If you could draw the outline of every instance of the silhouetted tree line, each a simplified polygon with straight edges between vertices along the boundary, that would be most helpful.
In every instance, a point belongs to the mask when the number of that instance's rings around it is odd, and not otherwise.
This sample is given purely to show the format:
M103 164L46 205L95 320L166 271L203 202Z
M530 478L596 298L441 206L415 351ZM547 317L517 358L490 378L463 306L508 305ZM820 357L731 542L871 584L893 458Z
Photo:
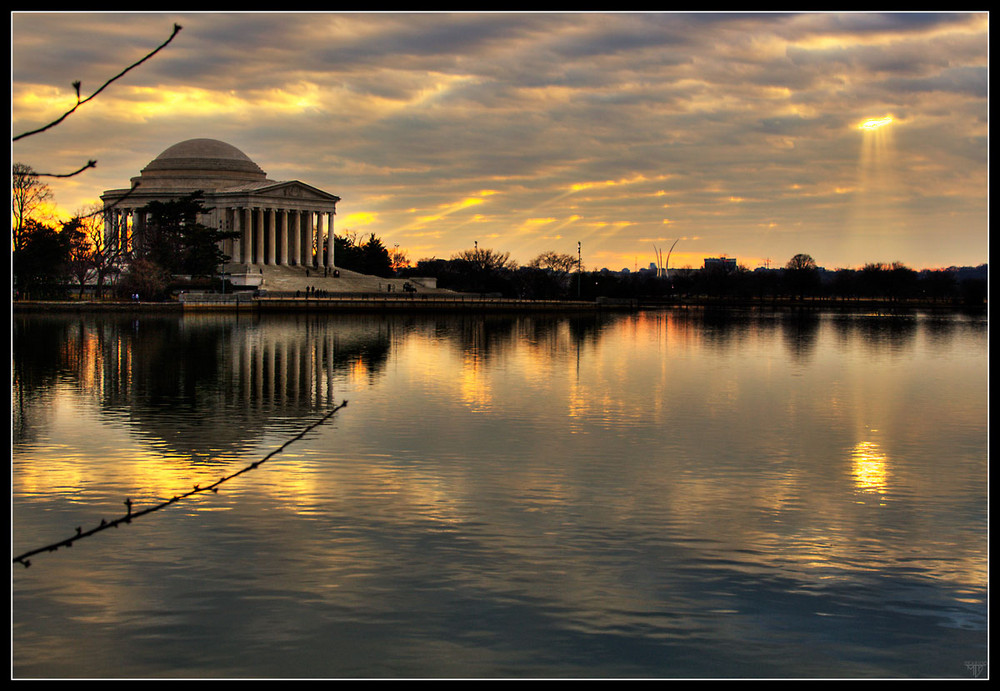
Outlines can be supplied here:
M74 225L67 223L58 228L29 219L23 225L21 242L12 249L11 265L13 286L17 294L36 298L57 297L65 292L66 279L69 275L71 259L75 247L83 241L82 235Z
M230 259L220 248L220 241L238 236L236 232L219 230L200 223L198 217L212 211L203 204L203 192L199 191L167 202L152 201L142 209L148 214L142 234L133 237L129 264L118 284L119 293L126 296L137 295L144 299L164 299L174 287L185 287L173 278L180 275L212 281L223 263Z
M81 292L88 277L97 276L99 290L105 278L127 259L127 267L119 279L116 290L123 296L138 294L144 299L163 299L175 285L175 276L184 275L212 280L221 264L228 260L218 244L236 233L217 230L198 222L199 216L211 210L203 206L201 191L167 202L153 201L145 207L148 217L144 232L120 242L110 242L104 235L103 224L93 216L78 216L55 227L27 217L13 236L12 262L13 286L18 296L37 298L65 296L69 284L76 282Z
M828 270L812 265L791 265L778 269L759 269L751 271L741 266L730 272L718 270L672 270L668 279L637 278L637 282L646 286L646 294L636 297L699 297L747 300L787 299L870 300L901 302L916 300L943 303L983 304L986 299L988 268L986 264L980 266L917 271L898 262L890 264L870 263L859 269ZM649 284L650 279L656 284L655 288Z
M689 269L671 270L668 277L654 277L651 272L616 277L617 282L629 284L618 288L620 293L632 292L632 297L661 299L706 298L743 300L812 299L842 300L877 300L890 302L921 301L982 305L987 297L988 266L984 264L977 267L955 267L939 270L914 270L898 262L890 264L870 263L859 269L826 270L812 264L789 263L785 268L748 270L744 266L728 272L720 269ZM602 282L594 280L595 287Z
M509 253L477 247L454 254L450 259L421 259L413 266L401 270L398 275L405 276L434 277L439 287L469 293L487 294L510 298L531 299L565 299L574 298L578 289L577 273L573 272L577 264L577 259L571 255L544 252L523 267L511 258Z
M115 271L126 248L117 243L113 246L107 243L100 223L95 223L95 217L102 212L99 208L90 213L80 212L73 218L56 226L43 223L47 203L52 199L52 191L41 178L71 178L95 167L98 161L91 160L74 171L62 173L40 173L27 164L16 162L12 164L12 288L15 295L39 297L57 296L65 291L67 278L78 280L81 294L88 277L95 277L98 294L106 278ZM89 95L84 97L80 80L72 83L76 96L75 102L56 119L12 137L12 143L46 132L62 123L80 108L97 97L114 83L150 59L170 44L182 29L175 23L171 34L163 43L108 79Z
M558 266L544 266L536 260L526 266L519 266L503 254L479 249L456 255L450 259L425 259L403 271L402 275L435 277L439 287L465 292L485 293L523 299L574 299L593 300L600 297L660 301L694 298L745 300L809 299L907 301L914 300L981 305L987 298L988 265L917 271L899 262L889 264L871 263L860 269L829 270L819 267L809 255L795 255L784 268L751 270L738 266L734 271L719 267L700 269L673 269L667 277L643 270L638 272L576 271L574 257Z
M348 233L342 236L334 235L334 260L337 267L370 275L382 277L391 277L395 275L393 264L390 254L380 238L373 233L365 241L359 241L353 233Z

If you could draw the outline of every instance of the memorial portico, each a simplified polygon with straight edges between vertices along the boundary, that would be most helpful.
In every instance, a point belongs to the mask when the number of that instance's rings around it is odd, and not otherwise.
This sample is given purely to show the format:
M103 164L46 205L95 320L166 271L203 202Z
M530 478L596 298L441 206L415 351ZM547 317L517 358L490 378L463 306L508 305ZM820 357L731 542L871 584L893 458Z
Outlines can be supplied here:
M223 243L223 252L232 258L230 263L269 266L301 266L323 268L334 267L332 252L326 250L332 245L335 211L318 208L315 200L304 199L298 204L286 199L263 200L259 198L254 200L236 200L218 210L217 227L238 233L237 237Z
M153 201L168 202L201 190L207 213L198 221L204 225L237 233L234 238L223 242L222 250L230 259L229 269L251 271L264 266L294 266L323 269L334 267L333 245L334 219L339 197L299 181L275 181L268 179L264 171L240 150L221 141L209 139L192 139L171 146L149 163L132 182L131 189L106 190L101 197L105 208L105 232L109 241L130 249L141 238L146 226L144 207Z

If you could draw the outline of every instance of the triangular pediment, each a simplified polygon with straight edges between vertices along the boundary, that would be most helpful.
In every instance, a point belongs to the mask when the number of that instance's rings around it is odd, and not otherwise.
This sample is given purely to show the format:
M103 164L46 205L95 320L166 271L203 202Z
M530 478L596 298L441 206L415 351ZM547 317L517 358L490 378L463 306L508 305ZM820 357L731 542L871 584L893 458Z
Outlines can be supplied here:
M264 198L275 201L284 200L319 201L334 203L341 201L339 197L297 180L290 181L266 181L249 185L243 185L226 189L216 190L216 194L248 193L258 198Z
M313 199L331 201L339 201L339 197L294 179L293 181L279 182L275 183L270 187L261 188L260 193L270 197L275 196L286 198Z

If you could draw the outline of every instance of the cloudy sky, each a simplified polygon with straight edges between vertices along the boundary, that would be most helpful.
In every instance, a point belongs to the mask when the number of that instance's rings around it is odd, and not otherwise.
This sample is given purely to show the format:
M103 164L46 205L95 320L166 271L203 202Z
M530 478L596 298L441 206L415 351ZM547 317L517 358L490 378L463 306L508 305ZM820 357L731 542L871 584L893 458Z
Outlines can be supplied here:
M119 188L168 146L193 137L216 138L240 148L275 180L296 179L338 195L338 232L374 233L415 260L481 246L507 252L523 264L545 250L582 255L586 268L642 268L675 243L669 266L700 266L705 256L730 256L749 268L784 265L793 254L807 252L828 269L899 260L914 268L980 264L988 260L988 14L438 13L403 14L14 13L11 17L13 135L56 119L76 102L72 82L80 80L84 96L168 38L175 22L184 28L169 46L48 132L12 143L12 158L43 172L66 173L95 158L97 168L51 185L61 212L68 214L96 202L103 189ZM858 125L872 118L889 123L869 130Z

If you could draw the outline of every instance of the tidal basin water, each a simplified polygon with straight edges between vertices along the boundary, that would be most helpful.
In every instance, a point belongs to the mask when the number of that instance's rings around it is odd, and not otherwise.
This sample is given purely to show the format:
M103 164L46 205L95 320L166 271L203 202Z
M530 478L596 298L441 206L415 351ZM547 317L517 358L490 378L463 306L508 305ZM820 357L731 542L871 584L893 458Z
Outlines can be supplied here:
M12 554L16 556L125 515L127 498L135 512L231 474L276 450L345 399L348 406L250 472L142 518L12 566L12 676L17 677L986 677L988 568L987 320L965 314L763 313L660 311L566 317L300 315L292 317L220 316L14 316L12 338Z

